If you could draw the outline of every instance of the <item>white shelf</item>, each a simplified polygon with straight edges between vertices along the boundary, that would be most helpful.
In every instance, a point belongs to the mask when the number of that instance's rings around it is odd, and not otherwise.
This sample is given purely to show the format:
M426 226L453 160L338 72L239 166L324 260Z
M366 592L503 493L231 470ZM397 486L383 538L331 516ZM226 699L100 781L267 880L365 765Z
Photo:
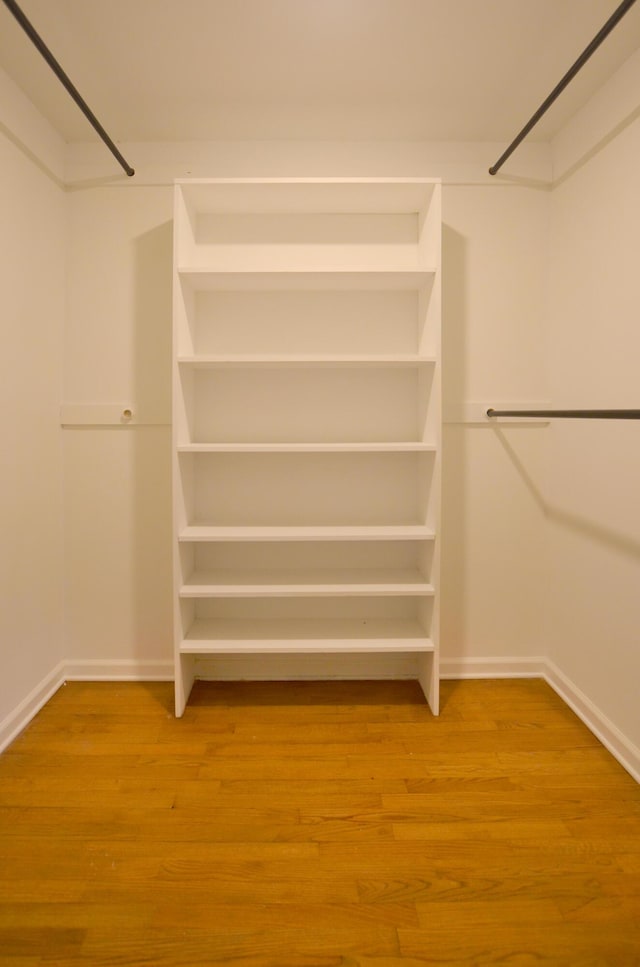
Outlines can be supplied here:
M311 596L315 597L364 596L433 596L435 590L418 570L362 569L287 570L217 570L194 572L180 589L181 598L252 597L288 597Z
M435 358L410 354L344 355L264 355L236 355L196 354L187 356L183 355L178 358L178 363L182 366L198 369L237 368L335 368L346 367L350 368L371 367L383 368L432 366L435 362Z
M339 619L317 619L301 620L272 619L254 620L232 619L198 619L193 623L179 649L181 654L302 653L344 653L427 652L433 650L433 644L417 621L394 619L349 620Z
M373 290L377 291L388 290L417 291L427 286L435 275L435 269L409 269L398 271L382 271L378 268L361 270L344 269L286 270L278 269L262 271L245 270L219 271L204 267L183 265L177 268L179 278L195 291L256 290L266 291L283 290Z
M190 525L182 529L178 536L179 542L267 542L312 541L386 541L433 540L435 536L433 530L421 524L404 525L340 526L224 526Z
M418 213L428 208L437 180L432 178L320 178L307 177L303 178L260 178L180 179L176 182L185 200L194 211L205 213L237 214L320 213Z
M367 442L345 443L201 443L179 444L176 449L180 453L321 453L386 453L433 452L436 448L432 444L410 441L399 442Z

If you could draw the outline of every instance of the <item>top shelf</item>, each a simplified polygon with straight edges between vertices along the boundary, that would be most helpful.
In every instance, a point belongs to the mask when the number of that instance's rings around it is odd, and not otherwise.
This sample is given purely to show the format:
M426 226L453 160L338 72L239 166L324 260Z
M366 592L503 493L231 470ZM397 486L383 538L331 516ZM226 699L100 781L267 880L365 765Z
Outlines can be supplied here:
M199 213L267 213L417 213L425 211L429 206L434 189L440 180L425 178L346 178L250 179L181 179L176 181L189 208Z
M195 290L359 289L372 290L419 290L428 286L439 268L439 196L436 179L219 179L177 182L175 201L175 238L177 273L183 284Z

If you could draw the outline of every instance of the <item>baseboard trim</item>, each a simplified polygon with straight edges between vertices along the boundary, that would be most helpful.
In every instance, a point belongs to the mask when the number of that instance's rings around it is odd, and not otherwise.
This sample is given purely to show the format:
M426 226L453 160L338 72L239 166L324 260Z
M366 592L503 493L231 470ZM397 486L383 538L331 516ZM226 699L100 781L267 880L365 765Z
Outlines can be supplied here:
M174 681L174 666L172 661L127 659L119 660L106 660L72 659L65 662L65 672L64 676L66 681Z
M40 710L64 683L65 679L65 662L60 662L25 698L0 724L0 752L7 748Z
M440 658L440 679L521 678L545 677L546 661L543 657L524 658L514 657L489 657L485 658L462 658L446 659Z
M554 663L542 657L523 658L515 657L489 657L485 658L453 658L441 662L441 679L521 678L542 678L577 715L581 720L630 775L640 784L640 751ZM66 681L172 681L175 675L172 661L156 660L90 660L78 659L60 662L0 724L0 753L10 744L61 686ZM226 680L243 677L244 669L241 664L234 669L228 666L218 669ZM411 669L398 667L394 674L387 668L388 677L411 677ZM316 668L310 677L316 677L317 672L327 673L328 668ZM349 677L363 677L352 668ZM299 675L303 669L296 669Z
M552 662L547 659L544 678L559 696L578 716L589 729L636 781L640 783L640 749L628 740L624 735L566 675Z

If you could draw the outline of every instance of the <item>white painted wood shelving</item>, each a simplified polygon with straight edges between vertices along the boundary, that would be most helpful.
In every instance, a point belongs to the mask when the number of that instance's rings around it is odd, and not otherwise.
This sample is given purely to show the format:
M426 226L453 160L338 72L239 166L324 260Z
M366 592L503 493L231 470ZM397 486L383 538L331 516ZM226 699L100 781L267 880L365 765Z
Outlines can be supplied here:
M439 523L441 445L440 378L440 185L435 179L219 179L179 181L175 190L174 343L174 463L176 715L182 715L201 662L223 656L331 655L339 678L341 655L409 654L432 711L438 713Z

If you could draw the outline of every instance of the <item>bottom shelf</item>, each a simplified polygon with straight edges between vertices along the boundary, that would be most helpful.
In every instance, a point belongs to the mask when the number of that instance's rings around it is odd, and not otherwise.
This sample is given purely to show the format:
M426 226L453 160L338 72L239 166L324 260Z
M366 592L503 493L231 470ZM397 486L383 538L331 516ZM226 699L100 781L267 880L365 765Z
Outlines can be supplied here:
M412 619L265 619L259 620L202 618L195 621L179 647L180 654L259 654L361 652L430 652L435 648L420 623Z

